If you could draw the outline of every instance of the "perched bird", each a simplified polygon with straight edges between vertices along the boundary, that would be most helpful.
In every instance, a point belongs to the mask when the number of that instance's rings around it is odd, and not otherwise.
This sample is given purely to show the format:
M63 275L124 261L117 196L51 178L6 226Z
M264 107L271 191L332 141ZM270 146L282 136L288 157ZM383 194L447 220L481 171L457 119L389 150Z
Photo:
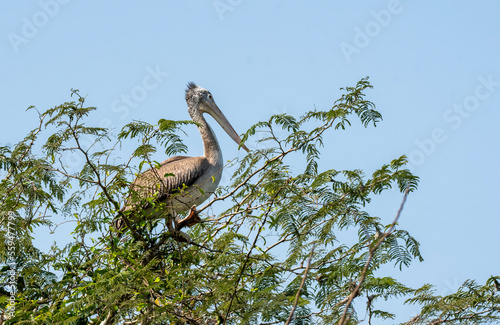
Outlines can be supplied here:
M220 181L223 168L223 159L221 149L213 131L202 114L207 113L213 117L233 140L248 152L248 148L241 143L241 139L216 104L212 95L209 91L191 82L187 85L185 98L187 103L189 113L193 121L197 123L202 138L204 149L204 155L196 157L178 156L172 157L162 162L159 168L152 168L139 175L131 186L132 192L136 194L136 199L131 194L121 212L133 209L145 210L147 218L157 218L163 215L172 217L177 231L186 226L190 226L201 221L196 211L196 206L208 199L215 191ZM150 204L142 202L133 204L148 196L160 202L166 202L166 211L155 211ZM126 224L120 216L115 222L115 229L120 230ZM186 218L179 220L175 217L176 213L191 210ZM166 223L170 231L174 231L170 221Z

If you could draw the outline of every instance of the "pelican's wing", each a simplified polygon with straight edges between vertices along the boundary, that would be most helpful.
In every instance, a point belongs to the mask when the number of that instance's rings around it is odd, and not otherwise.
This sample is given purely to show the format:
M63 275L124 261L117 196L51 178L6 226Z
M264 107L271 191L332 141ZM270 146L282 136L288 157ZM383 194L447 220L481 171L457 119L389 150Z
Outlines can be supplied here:
M158 199L163 199L172 193L179 189L183 189L185 186L189 187L195 184L197 179L205 173L210 166L208 160L204 157L184 157L180 159L173 159L178 157L173 157L163 162L161 167L158 170L163 179L164 188Z
M168 159L162 162L159 168L150 169L138 176L133 185L133 189L139 193L141 197L146 197L158 194L157 199L164 200L177 190L194 185L197 179L208 169L210 165L208 161L205 157L193 157L177 156Z

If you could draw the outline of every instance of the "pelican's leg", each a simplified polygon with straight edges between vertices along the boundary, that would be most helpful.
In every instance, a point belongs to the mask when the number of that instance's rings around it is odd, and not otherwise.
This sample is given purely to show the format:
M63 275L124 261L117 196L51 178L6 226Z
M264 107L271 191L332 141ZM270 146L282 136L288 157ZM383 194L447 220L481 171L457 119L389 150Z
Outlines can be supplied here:
M178 242L182 242L191 243L191 239L189 235L181 231L179 231L177 232L177 236L176 238Z
M180 227L178 223L178 217L176 212L172 209L168 215L166 219L166 224L168 231L168 232L177 242L177 244L182 243L180 242L190 243L191 239L189 235L181 231L180 232ZM187 218L183 219L184 220ZM179 248L180 250L180 245Z
M166 219L166 224L167 228L170 233L174 233L177 226L176 223L177 216L175 212L176 211L171 211L171 212ZM173 225L173 223L175 225L175 229Z
M198 223L202 222L202 220L199 216L197 211L196 210L196 205L193 205L190 210L188 216L183 219L177 221L176 224L176 229L180 229L186 226L190 227Z

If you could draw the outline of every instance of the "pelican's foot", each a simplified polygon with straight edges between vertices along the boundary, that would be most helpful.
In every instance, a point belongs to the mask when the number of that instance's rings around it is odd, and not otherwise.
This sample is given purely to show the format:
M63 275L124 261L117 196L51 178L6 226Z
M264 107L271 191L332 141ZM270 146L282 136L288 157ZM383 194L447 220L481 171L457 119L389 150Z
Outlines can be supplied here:
M177 224L178 229L180 229L186 226L190 227L198 223L202 222L202 220L199 216L197 211L196 210L196 206L193 206L190 210L190 211L187 217L178 221Z

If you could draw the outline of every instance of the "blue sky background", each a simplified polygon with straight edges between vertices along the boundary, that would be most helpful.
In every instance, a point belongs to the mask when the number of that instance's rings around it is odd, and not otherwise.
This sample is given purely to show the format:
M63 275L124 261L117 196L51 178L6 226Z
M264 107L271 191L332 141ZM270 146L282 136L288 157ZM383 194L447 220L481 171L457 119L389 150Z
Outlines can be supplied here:
M374 88L367 94L384 116L384 121L376 128L365 129L359 126L342 133L328 133L321 168L360 168L368 173L404 153L410 157L412 171L422 178L419 190L410 196L400 222L401 227L408 230L421 242L425 262L416 262L408 269L387 271L404 283L416 287L428 282L435 284L438 293L449 294L470 277L483 283L488 276L499 274L500 262L497 256L500 225L496 204L500 193L498 167L499 162L500 48L500 3L492 1L465 2L447 1L268 1L226 0L115 2L53 0L0 2L0 141L2 145L18 142L37 121L36 114L24 110L31 105L43 110L70 100L69 89L77 88L87 95L87 103L100 108L93 118L95 123L118 128L136 118L154 123L160 118L188 119L184 95L185 84L191 80L212 91L219 106L239 133L243 133L249 126L274 114L284 112L298 116L308 110L329 108L340 95L339 87L354 85L362 77L369 76ZM403 196L395 191L381 196L368 210L390 224ZM240 155L234 144L217 125L216 129L227 160ZM196 128L186 128L190 153L197 156L203 149ZM401 322L418 311L412 307L398 307ZM42 240L48 242L67 236L62 226L56 233Z

